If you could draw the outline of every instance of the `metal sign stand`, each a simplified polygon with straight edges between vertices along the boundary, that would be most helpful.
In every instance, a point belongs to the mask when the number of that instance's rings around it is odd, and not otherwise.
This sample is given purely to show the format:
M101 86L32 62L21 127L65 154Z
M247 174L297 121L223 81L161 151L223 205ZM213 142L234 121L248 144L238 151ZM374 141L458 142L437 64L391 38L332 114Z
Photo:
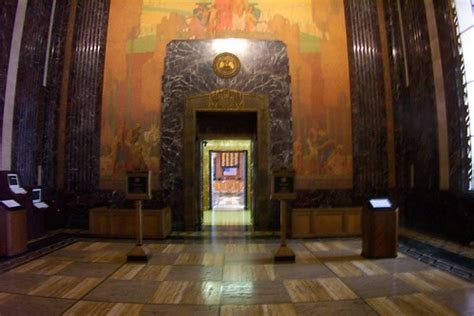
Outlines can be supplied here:
M143 225L142 204L142 200L136 200L137 218L137 225L136 240L136 244L134 248L128 253L127 257L127 261L142 261L146 262L150 259L151 255L151 251L143 244Z
M274 262L286 262L295 263L295 255L293 251L287 245L287 217L286 213L287 209L287 200L280 200L280 244L279 248L275 251L274 256Z

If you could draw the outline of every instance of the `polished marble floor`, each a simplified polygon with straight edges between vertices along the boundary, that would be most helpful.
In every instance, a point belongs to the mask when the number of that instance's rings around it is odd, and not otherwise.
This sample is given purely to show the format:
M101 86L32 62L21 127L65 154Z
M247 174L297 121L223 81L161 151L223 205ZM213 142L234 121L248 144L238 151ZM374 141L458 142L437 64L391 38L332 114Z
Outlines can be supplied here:
M474 284L415 260L402 254L392 259L368 260L360 256L361 239L290 240L290 247L296 252L296 262L292 264L273 264L272 253L278 244L276 239L171 240L147 244L154 255L147 264L126 263L126 253L133 247L133 243L105 240L82 240L22 265L0 275L0 315L138 315L393 315L439 315L474 314Z

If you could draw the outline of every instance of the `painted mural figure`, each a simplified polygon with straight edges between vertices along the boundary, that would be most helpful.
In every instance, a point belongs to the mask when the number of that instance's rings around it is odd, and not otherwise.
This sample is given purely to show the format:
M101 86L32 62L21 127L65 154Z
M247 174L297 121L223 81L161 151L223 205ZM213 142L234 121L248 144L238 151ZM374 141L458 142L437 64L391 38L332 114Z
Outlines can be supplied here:
M125 143L126 133L125 124L122 124L119 134L114 138L114 143L112 147L112 155L114 163L113 164L113 176L121 176L126 168L126 158L128 155Z
M305 157L305 167L308 171L308 173L313 172L327 176L332 174L331 169L328 165L329 158L334 154L334 150L336 146L334 141L330 139L326 131L319 127L316 132L313 127L312 129L311 127L310 132L311 137L306 139L307 150L307 154ZM300 149L294 147L294 151L298 151ZM296 154L297 157L300 154Z
M193 11L193 15L189 24L189 29L191 34L191 38L196 39L200 39L205 38L205 36L210 17L210 12L207 3L197 3L197 7Z
M330 175L339 176L351 171L350 170L350 165L348 161L348 157L343 154L343 145L337 145L335 149L328 158L325 168L326 174Z
M317 163L319 171L323 174L327 174L326 165L328 159L332 154L335 147L334 141L330 139L327 133L322 129L318 129L315 142L317 154Z
M215 0L214 3L215 8L216 12L216 16L217 20L215 24L215 32L217 32L225 30L231 30L233 25L232 23L233 19L232 5L232 1L224 0Z
M250 4L247 9L245 16L245 31L248 32L252 32L257 29L257 24L261 14L260 10L256 8L255 4Z
M303 150L302 147L301 141L298 137L294 142L294 147L293 145L294 151L293 161L294 163L294 167L297 172L299 172L301 171L303 167L302 162L303 162L302 151Z

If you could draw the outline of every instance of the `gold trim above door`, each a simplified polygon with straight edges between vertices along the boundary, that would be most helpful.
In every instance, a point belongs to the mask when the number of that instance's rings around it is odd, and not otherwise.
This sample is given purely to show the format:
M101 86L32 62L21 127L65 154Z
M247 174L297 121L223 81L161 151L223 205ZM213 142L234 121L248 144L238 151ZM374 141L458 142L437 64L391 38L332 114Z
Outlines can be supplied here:
M269 132L269 106L268 97L263 95L243 93L239 91L230 89L223 89L208 93L187 97L185 101L184 118L184 222L186 231L193 231L201 228L199 207L200 193L198 165L199 156L197 140L197 112L254 112L257 116L256 155L254 173L255 182L253 220L255 229L268 229L270 220L269 215L270 210L269 193L269 143L270 139Z

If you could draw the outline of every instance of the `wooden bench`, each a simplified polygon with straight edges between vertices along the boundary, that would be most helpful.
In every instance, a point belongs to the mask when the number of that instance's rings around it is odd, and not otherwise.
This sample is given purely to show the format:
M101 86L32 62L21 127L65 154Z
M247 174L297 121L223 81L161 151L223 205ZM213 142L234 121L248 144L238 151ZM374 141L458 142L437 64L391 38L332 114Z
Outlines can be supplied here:
M111 209L104 207L94 208L89 210L89 234L107 237L132 238L136 237L136 209ZM143 238L166 238L171 232L171 211L169 207L157 210L143 210Z
M341 236L356 236L361 235L361 217L362 207L346 207L342 208L296 208L291 211L291 237L318 237Z

